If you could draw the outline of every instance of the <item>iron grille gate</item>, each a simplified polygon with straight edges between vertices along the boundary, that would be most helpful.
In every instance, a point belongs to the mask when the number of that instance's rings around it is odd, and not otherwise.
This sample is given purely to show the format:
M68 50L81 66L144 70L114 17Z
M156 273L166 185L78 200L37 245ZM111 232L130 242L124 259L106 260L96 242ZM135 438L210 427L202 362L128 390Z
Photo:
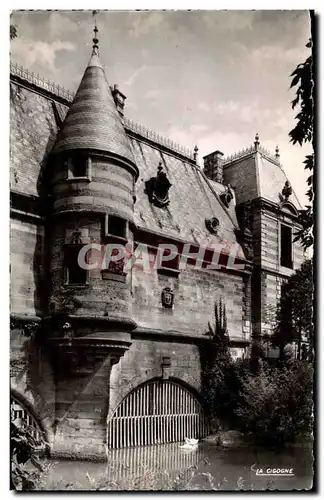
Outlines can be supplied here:
M112 418L108 421L107 442L109 448L118 448L158 444L182 441L185 437L192 438L200 438L206 435L202 408L199 402L187 389L176 383L168 381L152 381L139 387L129 394L117 408Z

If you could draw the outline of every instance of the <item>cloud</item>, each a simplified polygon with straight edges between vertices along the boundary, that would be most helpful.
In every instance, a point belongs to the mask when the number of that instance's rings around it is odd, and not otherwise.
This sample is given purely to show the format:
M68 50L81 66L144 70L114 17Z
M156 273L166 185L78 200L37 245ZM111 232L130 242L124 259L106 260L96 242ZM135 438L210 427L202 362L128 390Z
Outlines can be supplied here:
M210 110L210 105L203 101L199 101L196 105L196 109L199 111L205 112L209 112Z
M218 11L216 15L212 15L209 11L204 13L203 14L203 21L208 29L214 30L215 29L223 31L232 31L251 30L254 21L256 17L256 11Z
M210 128L206 125L202 124L195 124L191 126L190 127L190 131L195 134L199 134L204 133Z
M148 34L159 26L165 22L166 18L165 13L161 12L148 12L150 13L137 12L135 13L133 12L129 14L129 25L130 23L129 31L129 35L135 38L139 38Z
M23 65L30 69L36 63L53 72L56 70L55 64L58 53L62 51L74 51L77 47L70 42L56 41L50 43L41 41L30 41L17 38L12 45L12 59L18 61L23 61Z
M274 45L266 45L255 49L246 54L248 58L253 62L260 62L263 64L270 61L273 61L277 63L292 63L296 64L300 62L309 55L309 50L305 49L304 51L302 47L291 48L284 50L278 50L278 47Z
M244 99L240 100L229 100L221 102L212 102L212 109L213 115L223 118L223 127L225 121L234 122L238 125L239 123L248 124L254 123L256 126L267 122L271 123L275 120L278 122L280 118L282 110L278 108L262 106L258 100L250 100L247 102Z
M49 16L48 21L45 26L47 33L46 38L49 40L61 40L78 32L80 33L80 21L76 22L71 19L74 19L58 12L51 12Z
M147 67L146 65L142 65L132 73L130 77L124 82L124 86L125 85L129 86L133 84L134 82L138 77L141 73L147 69Z
M146 99L149 99L154 100L161 95L161 90L152 88L154 89L149 89L148 91L144 93L143 97Z

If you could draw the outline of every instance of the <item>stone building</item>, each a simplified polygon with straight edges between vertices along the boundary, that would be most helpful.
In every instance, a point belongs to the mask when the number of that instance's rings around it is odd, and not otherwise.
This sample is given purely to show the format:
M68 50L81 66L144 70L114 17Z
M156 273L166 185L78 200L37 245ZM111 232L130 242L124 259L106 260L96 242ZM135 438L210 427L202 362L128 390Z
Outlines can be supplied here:
M302 263L303 251L299 244L293 242L300 205L284 172L277 149L274 155L263 149L257 135L252 146L227 158L218 150L205 156L203 169L197 163L197 147L191 152L124 117L125 97L117 86L109 86L98 55L98 42L95 37L93 52L75 96L12 63L10 79L11 118L10 163L11 187L11 383L14 413L32 421L37 432L44 431L51 453L56 456L103 457L107 447L131 446L183 439L184 435L203 435L205 427L199 397L201 386L200 346L205 342L209 322L214 322L214 305L221 299L226 309L230 345L234 356L248 355L251 342L271 333L273 314L285 280ZM92 249L87 254L88 271L77 264L81 249L90 244L102 246L117 244L133 249L145 248L149 270L137 263L127 268L124 261L95 266L100 250ZM152 265L161 245L175 245L176 254L158 266ZM212 266L215 244L222 245L217 266ZM191 254L183 261L184 250Z

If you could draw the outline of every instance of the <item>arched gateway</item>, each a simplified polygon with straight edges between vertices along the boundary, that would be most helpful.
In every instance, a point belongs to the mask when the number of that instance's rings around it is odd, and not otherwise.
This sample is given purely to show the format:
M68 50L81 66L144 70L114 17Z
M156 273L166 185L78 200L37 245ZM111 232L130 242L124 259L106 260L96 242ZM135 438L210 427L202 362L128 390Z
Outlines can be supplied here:
M200 438L205 436L206 432L202 407L196 397L188 390L178 383L168 380L153 380L139 386L127 395L114 412L112 418L108 420L107 441L109 448L118 448L158 444L182 441L185 437L192 438Z

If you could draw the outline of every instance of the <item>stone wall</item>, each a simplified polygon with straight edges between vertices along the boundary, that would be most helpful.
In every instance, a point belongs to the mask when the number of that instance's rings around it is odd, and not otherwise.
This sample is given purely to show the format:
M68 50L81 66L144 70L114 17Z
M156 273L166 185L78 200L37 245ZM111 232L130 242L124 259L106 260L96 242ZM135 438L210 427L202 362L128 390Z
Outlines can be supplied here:
M280 300L281 292L281 286L300 266L304 259L304 253L300 242L293 242L292 247L293 270L280 265L280 224L285 223L289 225L295 230L295 224L288 215L281 213L276 216L275 215L261 210L259 213L255 213L253 219L253 229L256 236L254 247L255 267L256 265L254 284L253 306L255 311L254 333L259 334L271 334L274 326L277 306Z
M55 390L53 369L46 350L39 345L35 340L33 336L27 337L21 328L17 327L12 329L10 333L10 384L12 392L27 408L31 408L34 415L45 431L47 440L52 446L53 438L53 426L55 415Z
M76 214L69 217L64 216L62 222L57 220L55 226L53 225L51 231L51 243L50 247L51 257L51 270L53 290L50 301L50 308L52 312L60 310L62 306L62 299L64 295L64 289L69 290L78 301L80 306L73 313L79 315L95 315L103 317L111 314L122 317L129 317L130 313L129 276L125 283L108 279L103 279L100 253L95 248L89 262L98 262L98 267L88 270L87 284L84 285L70 286L65 287L66 279L66 272L64 264L64 245L71 243L71 238L74 231L79 230L81 234L82 243L87 244L91 242L100 244L104 223L104 214L98 214L88 215Z
M170 337L166 342L155 340L147 340L143 337L134 341L129 351L121 358L119 363L112 368L110 384L110 393L109 410L108 417L112 416L113 412L128 393L139 385L154 378L162 377L162 371L161 364L163 356L170 357L171 366L167 369L167 376L187 385L193 390L199 393L201 386L201 366L198 346L194 344L183 343L178 340L173 343Z
M229 333L232 338L248 338L250 331L249 324L243 325L243 309L244 295L243 291L244 285L242 276L216 271L199 270L190 265L187 269L181 271L178 277L159 274L154 270L149 273L145 273L140 270L134 270L132 281L132 318L142 327L167 331L180 331L191 335L202 336L208 329L208 321L214 324L214 305L221 298L226 307ZM174 291L174 304L172 309L165 308L161 301L161 293L166 286ZM249 289L245 290L249 297Z
M52 455L69 458L77 457L81 459L86 458L104 459L105 455L106 427L109 399L109 380L111 365L109 356L102 360L93 360L91 364L83 364L74 369L73 373L66 373L61 369L57 380L55 396L56 401L55 410L55 425Z
M43 273L44 253L44 229L43 225L25 220L20 220L15 218L11 220L10 229L10 308L12 314L21 314L29 316L34 316L39 314L41 310L41 298L42 294L41 289Z
M226 184L231 184L235 189L236 202L239 204L252 200L258 197L258 182L256 168L255 169L256 154L255 154L246 158L243 158L238 161L225 165L223 170L224 182Z

